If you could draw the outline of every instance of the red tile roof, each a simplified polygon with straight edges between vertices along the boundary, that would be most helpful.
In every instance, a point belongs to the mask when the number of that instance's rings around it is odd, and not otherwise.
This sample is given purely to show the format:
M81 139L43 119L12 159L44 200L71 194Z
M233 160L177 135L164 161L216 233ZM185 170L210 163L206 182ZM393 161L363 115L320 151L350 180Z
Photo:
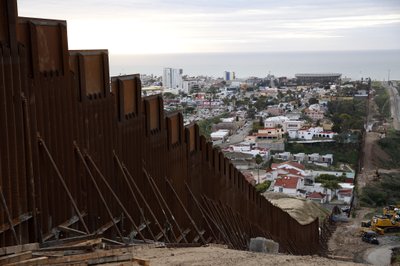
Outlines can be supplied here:
M352 189L343 189L339 190L338 194L350 196L352 195Z
M319 192L315 192L314 190L314 192L306 196L307 198L316 199L322 199L326 196L325 195Z
M293 169L285 169L286 172L288 172L288 174L299 176L299 177L302 176L301 172L297 171L299 170Z
M295 167L300 169L305 170L305 166L299 163L295 162L289 162L287 163Z
M296 189L298 183L299 177L288 177L287 176L280 178L276 179L275 184L275 186L292 189Z
M346 178L345 181L345 183L353 184L354 183L354 179L352 178Z
M279 163L281 164L276 163L272 163L271 166L272 169L276 169L280 166L286 165L290 165L299 169L304 170L305 170L305 166L299 163L291 161L286 161L288 162ZM284 166L283 169L286 169Z

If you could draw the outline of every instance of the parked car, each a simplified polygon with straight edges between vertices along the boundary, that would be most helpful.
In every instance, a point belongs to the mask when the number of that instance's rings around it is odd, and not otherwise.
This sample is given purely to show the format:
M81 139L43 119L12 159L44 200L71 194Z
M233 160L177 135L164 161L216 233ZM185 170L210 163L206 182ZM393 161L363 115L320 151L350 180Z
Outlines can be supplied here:
M377 233L373 231L366 231L368 232L363 232L362 237L362 241L372 244L379 245L379 242L377 238Z

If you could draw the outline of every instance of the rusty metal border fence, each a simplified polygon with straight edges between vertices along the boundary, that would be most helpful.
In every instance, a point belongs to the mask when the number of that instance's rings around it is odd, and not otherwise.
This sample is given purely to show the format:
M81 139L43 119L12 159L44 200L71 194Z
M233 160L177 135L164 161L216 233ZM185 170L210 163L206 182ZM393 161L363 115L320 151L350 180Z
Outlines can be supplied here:
M140 75L109 77L108 52L104 50L68 51L66 21L17 17L16 0L0 0L0 189L3 197L0 213L0 247L33 242L45 243L68 237L89 237L93 235L103 235L120 243L146 243L150 241L162 241L175 244L208 243L223 243L233 248L247 249L251 237L264 236L280 243L280 251L296 254L314 254L320 251L320 244L318 220L306 225L301 225L287 213L274 206L259 194L255 189L221 152L200 136L197 125L183 126L182 113L164 113L161 96L141 97Z

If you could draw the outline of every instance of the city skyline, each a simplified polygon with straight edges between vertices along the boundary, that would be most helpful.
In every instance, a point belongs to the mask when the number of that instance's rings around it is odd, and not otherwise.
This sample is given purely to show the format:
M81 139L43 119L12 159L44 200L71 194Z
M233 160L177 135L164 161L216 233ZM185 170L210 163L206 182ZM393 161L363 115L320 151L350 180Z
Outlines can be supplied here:
M102 0L87 0L62 2L53 0L41 0L33 1L21 0L18 7L20 16L67 19L70 49L106 48L113 54L204 53L211 52L324 51L400 49L400 2L395 0L375 1L371 0L333 1L296 1L292 0L276 1L220 1L198 0L189 2L178 0L167 1L155 0L148 1L140 0L120 0L112 3Z

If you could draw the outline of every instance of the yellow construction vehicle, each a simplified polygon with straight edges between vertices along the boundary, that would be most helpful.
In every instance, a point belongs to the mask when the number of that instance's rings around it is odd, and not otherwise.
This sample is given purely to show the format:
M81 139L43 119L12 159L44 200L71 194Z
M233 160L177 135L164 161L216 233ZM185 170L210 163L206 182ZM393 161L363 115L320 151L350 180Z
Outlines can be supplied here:
M390 205L383 208L383 215L376 215L372 217L371 221L361 223L362 229L362 231L368 230L372 230L376 232L381 235L385 233L394 232L400 231L400 205Z
M390 217L383 215L375 215L371 220L370 224L370 228L379 234L383 235L384 233L395 232L400 231L400 218L398 215Z
M400 215L400 204L396 204L398 205L389 205L383 208L383 215L392 217L398 215Z

